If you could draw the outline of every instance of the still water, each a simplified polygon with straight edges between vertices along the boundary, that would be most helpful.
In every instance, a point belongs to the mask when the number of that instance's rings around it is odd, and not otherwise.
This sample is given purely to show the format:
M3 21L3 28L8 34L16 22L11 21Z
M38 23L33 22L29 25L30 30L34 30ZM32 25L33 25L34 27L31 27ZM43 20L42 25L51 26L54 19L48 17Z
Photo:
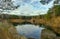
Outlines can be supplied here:
M28 38L41 39L41 33L44 28L40 27L39 26L39 25L27 24L23 24L25 25L17 25L16 28L17 32L21 35L23 35L27 37Z

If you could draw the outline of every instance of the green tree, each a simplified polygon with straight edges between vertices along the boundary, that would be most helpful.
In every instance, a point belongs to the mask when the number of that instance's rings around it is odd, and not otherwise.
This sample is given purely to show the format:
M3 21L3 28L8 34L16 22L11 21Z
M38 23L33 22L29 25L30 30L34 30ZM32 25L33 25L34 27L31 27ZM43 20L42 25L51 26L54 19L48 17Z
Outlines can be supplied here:
M51 17L52 12L50 8L47 13L47 14L44 15L46 19L50 19Z
M60 16L60 5L57 5L55 6L54 7L55 16Z

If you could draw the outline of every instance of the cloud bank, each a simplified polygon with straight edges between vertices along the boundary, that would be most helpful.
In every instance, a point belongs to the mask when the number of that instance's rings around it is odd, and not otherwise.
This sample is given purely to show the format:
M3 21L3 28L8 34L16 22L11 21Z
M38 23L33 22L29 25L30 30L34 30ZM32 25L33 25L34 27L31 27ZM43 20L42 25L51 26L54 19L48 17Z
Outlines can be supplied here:
M37 15L46 14L49 9L49 8L53 7L53 4L54 0L53 0L47 4L44 5L39 2L42 0L11 0L14 1L14 5L20 5L20 7L18 9L14 10L7 14L19 15L24 16L33 16Z

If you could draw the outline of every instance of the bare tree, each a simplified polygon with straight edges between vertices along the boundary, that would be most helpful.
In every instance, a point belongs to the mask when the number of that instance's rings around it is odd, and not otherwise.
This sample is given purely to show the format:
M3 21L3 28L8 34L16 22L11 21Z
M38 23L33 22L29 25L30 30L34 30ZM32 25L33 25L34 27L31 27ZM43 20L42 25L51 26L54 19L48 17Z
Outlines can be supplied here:
M14 10L18 8L19 6L20 5L15 6L12 1L13 0L0 0L0 14L4 14L3 13L5 10L6 12L10 10ZM2 18L6 16L8 19L8 17L9 16L5 15L3 16L2 17Z
M54 4L56 5L60 5L60 0L55 0Z

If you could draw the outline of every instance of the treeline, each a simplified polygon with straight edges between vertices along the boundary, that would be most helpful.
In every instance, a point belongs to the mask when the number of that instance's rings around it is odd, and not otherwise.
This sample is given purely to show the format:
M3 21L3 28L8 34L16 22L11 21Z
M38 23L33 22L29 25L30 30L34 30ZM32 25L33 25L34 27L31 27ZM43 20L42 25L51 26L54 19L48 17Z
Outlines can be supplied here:
M54 7L48 10L47 14L44 15L44 18L49 19L53 18L51 17L56 17L60 16L60 5L55 5Z
M24 19L29 19L33 18L46 19L52 19L50 18L60 16L60 5L55 5L54 7L48 10L47 14L43 15L35 16L22 16L12 15L4 14L0 15L0 18L8 19L6 18L11 19L16 19L14 18L19 19L19 18Z

